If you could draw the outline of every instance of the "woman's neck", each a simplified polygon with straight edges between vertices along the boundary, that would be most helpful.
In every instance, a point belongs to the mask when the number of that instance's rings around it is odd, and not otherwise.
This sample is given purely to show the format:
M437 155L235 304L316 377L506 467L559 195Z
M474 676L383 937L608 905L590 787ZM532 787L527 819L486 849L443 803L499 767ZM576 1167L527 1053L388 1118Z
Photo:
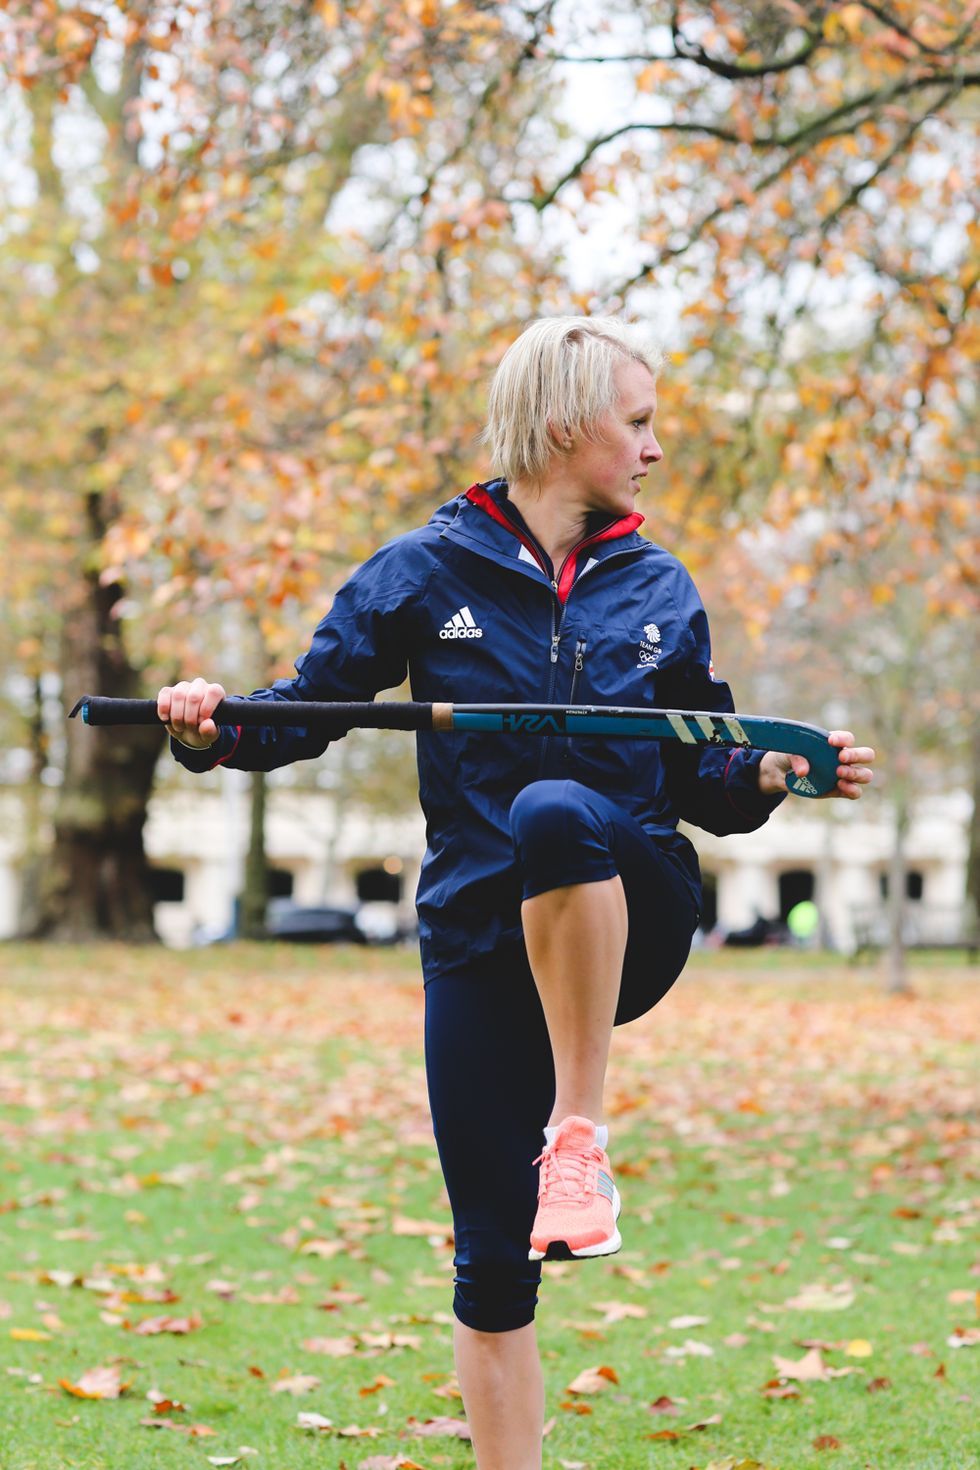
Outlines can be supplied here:
M568 500L567 494L557 488L550 491L547 484L537 487L517 481L508 485L508 498L518 511L534 537L550 558L556 572L568 554L586 535L586 508Z

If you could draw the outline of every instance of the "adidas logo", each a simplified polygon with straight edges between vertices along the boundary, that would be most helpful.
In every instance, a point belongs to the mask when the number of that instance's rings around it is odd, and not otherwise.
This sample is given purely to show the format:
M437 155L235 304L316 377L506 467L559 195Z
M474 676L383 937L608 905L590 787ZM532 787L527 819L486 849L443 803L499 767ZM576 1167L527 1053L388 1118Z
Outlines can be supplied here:
M477 626L468 606L464 606L446 622L439 635L441 639L474 638L479 638L483 636L483 629Z

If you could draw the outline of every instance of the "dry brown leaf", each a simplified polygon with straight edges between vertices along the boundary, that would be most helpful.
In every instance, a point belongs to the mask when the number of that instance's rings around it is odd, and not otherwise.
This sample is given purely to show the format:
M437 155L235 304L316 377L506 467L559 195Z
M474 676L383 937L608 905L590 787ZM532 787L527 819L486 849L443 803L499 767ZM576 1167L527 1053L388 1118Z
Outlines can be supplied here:
M309 1352L334 1357L342 1357L356 1353L358 1344L355 1338L349 1336L340 1338L316 1337L307 1339L302 1342L303 1349Z
M826 1381L832 1374L824 1362L820 1349L810 1349L801 1360L793 1361L774 1354L773 1359L777 1371L781 1378L802 1381Z
M333 1423L329 1418L314 1411L300 1411L297 1417L297 1424L300 1428L324 1431L333 1429Z
M852 1305L855 1299L855 1291L853 1286L846 1282L835 1283L828 1287L822 1282L806 1285L793 1297L787 1300L784 1305L788 1308L804 1311L830 1311L843 1310Z
M619 1384L618 1376L613 1368L606 1366L596 1366L582 1371L567 1388L566 1392L574 1394L593 1394L601 1392L607 1389L610 1383Z
M438 1222L396 1215L392 1221L391 1233L397 1236L435 1236L448 1238L451 1234L451 1229L444 1220Z
M217 1431L203 1424L183 1425L164 1418L147 1418L139 1420L140 1426L169 1430L193 1437L216 1437Z
M319 1387L321 1380L314 1375L304 1374L299 1374L278 1379L270 1385L271 1391L275 1393L286 1393L297 1396L310 1392Z
M679 1413L679 1408L670 1397L665 1395L660 1397L649 1406L649 1412L657 1414L663 1414L675 1416Z
M470 1440L472 1436L467 1421L450 1417L440 1416L435 1418L419 1421L411 1416L407 1421L407 1425L413 1434L427 1436L434 1435L458 1438L464 1440Z
M426 1470L418 1462L404 1457L383 1455L381 1456L372 1456L360 1462L359 1470Z
M164 1316L148 1318L135 1325L126 1320L122 1324L123 1328L137 1335L151 1336L165 1333L183 1335L199 1329L204 1325L200 1314L194 1314L189 1317L179 1318Z
M131 1381L121 1382L121 1371L118 1365L96 1367L86 1371L75 1384L65 1379L58 1379L59 1384L67 1393L80 1398L100 1400L116 1400L129 1388Z

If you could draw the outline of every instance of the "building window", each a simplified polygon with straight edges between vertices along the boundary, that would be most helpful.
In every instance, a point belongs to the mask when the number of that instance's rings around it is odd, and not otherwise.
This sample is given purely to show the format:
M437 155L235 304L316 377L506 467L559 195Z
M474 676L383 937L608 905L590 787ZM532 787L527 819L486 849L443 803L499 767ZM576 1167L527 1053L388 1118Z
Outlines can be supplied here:
M908 869L905 875L905 890L907 899L911 901L918 901L923 898L924 888L924 874L919 870ZM887 900L889 892L889 875L886 871L879 874L879 887L882 900Z
M153 903L172 902L179 903L184 901L185 876L182 870L174 868L150 867L150 890Z
M356 876L356 890L358 900L363 903L380 902L400 903L402 894L402 878L400 870L392 871L393 864L389 862L384 866L362 869Z
M291 898L294 890L294 875L291 870L271 867L268 874L269 884L269 898Z
M780 874L778 882L779 898L779 916L784 922L793 908L800 902L813 901L815 892L815 880L812 870L787 870Z

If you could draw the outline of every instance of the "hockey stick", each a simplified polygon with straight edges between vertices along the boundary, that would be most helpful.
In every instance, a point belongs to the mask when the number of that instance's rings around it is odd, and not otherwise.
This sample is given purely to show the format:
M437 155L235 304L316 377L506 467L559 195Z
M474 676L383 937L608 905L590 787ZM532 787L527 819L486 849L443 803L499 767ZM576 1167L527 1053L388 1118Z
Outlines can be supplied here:
M602 735L679 741L683 744L766 750L805 756L810 766L807 776L786 775L787 789L806 797L820 797L837 785L838 750L829 744L828 732L816 726L790 720L760 716L642 708L513 704L457 705L445 703L387 702L335 703L228 699L221 701L210 716L217 724L322 729L335 738L354 728L371 728L549 735ZM73 719L80 711L84 722L92 726L129 724L152 725L160 722L155 700L117 699L84 695L69 713Z

